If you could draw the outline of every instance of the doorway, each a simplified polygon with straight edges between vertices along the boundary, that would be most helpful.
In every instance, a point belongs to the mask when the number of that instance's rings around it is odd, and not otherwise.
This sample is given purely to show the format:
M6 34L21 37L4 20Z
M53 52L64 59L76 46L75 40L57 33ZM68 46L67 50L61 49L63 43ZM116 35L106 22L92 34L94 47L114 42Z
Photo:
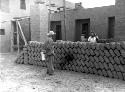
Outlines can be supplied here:
M22 19L24 20L20 21L20 23L22 30L27 42L30 41L31 41L31 36L30 23L30 19ZM11 24L12 22L12 29L13 37L12 44L13 46L12 47L14 51L16 51L18 47L17 44L18 44L17 41L17 26L16 21L12 21ZM19 48L22 49L25 44L23 38L21 34L21 32L18 26L19 34Z
M87 37L88 39L90 32L90 19L80 19L76 20L76 26L75 37L75 41L80 41L81 39L81 35L84 35L86 39Z
M114 38L115 25L115 16L111 17L109 17L108 20L108 39Z
M62 40L62 30L61 21L51 21L50 26L50 30L54 31L56 34L53 38L54 41L58 40Z
M61 34L62 36L61 31L61 25L56 25L56 40L62 40Z

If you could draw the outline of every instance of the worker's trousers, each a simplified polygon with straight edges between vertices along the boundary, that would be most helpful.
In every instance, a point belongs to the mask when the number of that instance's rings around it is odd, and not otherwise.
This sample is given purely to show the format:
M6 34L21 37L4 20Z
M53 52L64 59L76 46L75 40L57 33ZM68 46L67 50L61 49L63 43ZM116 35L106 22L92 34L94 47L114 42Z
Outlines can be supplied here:
M47 68L47 74L52 75L54 72L54 68L53 64L54 60L54 55L48 55L46 56Z

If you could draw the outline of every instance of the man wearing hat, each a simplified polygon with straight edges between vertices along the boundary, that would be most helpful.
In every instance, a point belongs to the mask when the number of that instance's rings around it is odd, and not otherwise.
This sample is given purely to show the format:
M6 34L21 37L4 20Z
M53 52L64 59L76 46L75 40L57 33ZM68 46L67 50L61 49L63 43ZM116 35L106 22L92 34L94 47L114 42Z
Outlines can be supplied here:
M50 33L47 33L48 38L47 39L45 43L44 43L45 57L47 64L47 74L52 75L53 75L54 71L53 63L54 59L54 46L52 37L56 34L52 31L48 32Z

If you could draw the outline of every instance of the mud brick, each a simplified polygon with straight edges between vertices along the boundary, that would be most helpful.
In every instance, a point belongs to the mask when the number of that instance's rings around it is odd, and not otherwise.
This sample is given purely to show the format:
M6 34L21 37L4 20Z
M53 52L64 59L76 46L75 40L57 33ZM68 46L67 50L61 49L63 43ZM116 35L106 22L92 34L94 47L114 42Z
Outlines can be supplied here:
M125 73L125 69L123 65L118 65L118 66L120 70L120 71Z
M99 51L95 50L94 51L95 55L98 56L99 56Z
M101 70L98 70L98 75L103 76L103 74Z
M106 70L104 69L102 70L103 76L107 77L108 75Z
M118 79L118 76L116 71L112 71L113 77L117 79Z
M90 67L92 67L93 69L94 65L93 62L90 61L89 64L90 62Z
M105 48L109 50L110 48L110 47L109 43L106 43L105 46Z
M100 68L101 69L105 68L104 67L102 63L101 62L98 63Z
M125 64L125 62L122 56L120 56L119 59L121 64Z
M95 57L91 56L89 57L91 62L95 62L94 58Z
M89 49L87 49L85 50L87 55L90 55Z
M117 72L118 78L122 80L124 79L123 76L121 72Z
M81 62L79 60L77 61L76 61L78 66L81 66Z
M115 64L115 62L113 58L114 57L109 57L110 62L113 64Z
M79 54L81 54L81 49L79 48L77 48Z
M104 55L104 59L106 63L110 63L109 59L105 56Z
M85 61L86 66L89 67L90 66L89 61Z
M93 70L94 74L98 75L98 70L97 72L96 68L93 68Z
M108 64L104 62L105 63L103 63L106 70L108 70L109 69Z
M109 44L111 49L115 49L116 45L116 43L114 42L112 42Z
M96 48L96 44L92 44L91 47L94 51Z
M90 55L92 55L92 56L96 54L94 52L91 48L90 51Z
M83 66L78 67L80 68L80 72L84 72Z
M115 55L114 51L111 49L110 48L109 52L112 57L116 56Z
M94 62L94 64L97 70L98 68L99 70L99 66L97 62Z
M109 50L104 50L105 56L109 57L110 55L111 54L107 51Z
M83 60L81 63L82 66L85 66L85 62Z
M89 61L89 59L88 55L85 55L85 60L88 61Z
M81 49L81 54L85 54L85 50L83 49Z
M114 71L114 68L112 64L110 63L109 62L109 67L111 71Z
M123 73L123 77L125 81L125 73Z
M119 50L115 49L114 52L117 56L120 56L120 54Z
M107 72L109 77L112 78L113 76L112 72L109 70Z
M103 64L104 60L102 56L99 56L99 59Z
M125 50L120 50L121 54L121 57L122 55L125 59Z
M89 72L89 73L93 74L93 71L91 67L88 68Z
M104 56L104 51L100 50L99 49L99 54L102 56Z
M120 70L117 64L114 64L114 68L117 72L120 71Z
M86 43L88 49L91 49L91 43Z
M115 55L114 60L116 64L120 64L120 61L118 57L116 56Z
M97 62L99 62L99 61L98 57L94 56L94 60Z
M120 44L121 48L125 50L125 42L120 42Z
M104 44L100 44L99 47L101 50L104 50Z
M89 71L87 67L85 65L84 67L85 73L89 73Z
M96 50L99 50L100 49L99 44L96 44Z
M116 48L119 50L121 50L122 49L120 45L121 44L117 42L116 44Z

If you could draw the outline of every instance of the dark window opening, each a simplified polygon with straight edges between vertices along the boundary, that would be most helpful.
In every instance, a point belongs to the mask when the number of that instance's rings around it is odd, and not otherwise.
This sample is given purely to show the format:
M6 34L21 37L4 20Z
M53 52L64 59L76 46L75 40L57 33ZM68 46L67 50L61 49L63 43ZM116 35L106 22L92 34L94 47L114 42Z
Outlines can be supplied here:
M20 0L20 9L24 9L25 10L26 9L26 5L25 0Z
M82 33L80 33L85 35L85 37L87 37L87 33L89 28L88 29L89 25L88 23L84 23L83 25L82 23Z
M109 38L114 38L115 25L115 16L111 17L109 17L108 20L108 38L111 39Z
M5 35L5 29L0 29L0 35Z
M76 29L75 34L75 39L73 40L77 41L81 41L81 35L84 35L86 39L87 37L88 39L90 32L90 19L78 19L75 21L76 25L75 24L76 28L75 31Z
M61 25L56 25L56 40L61 40Z

